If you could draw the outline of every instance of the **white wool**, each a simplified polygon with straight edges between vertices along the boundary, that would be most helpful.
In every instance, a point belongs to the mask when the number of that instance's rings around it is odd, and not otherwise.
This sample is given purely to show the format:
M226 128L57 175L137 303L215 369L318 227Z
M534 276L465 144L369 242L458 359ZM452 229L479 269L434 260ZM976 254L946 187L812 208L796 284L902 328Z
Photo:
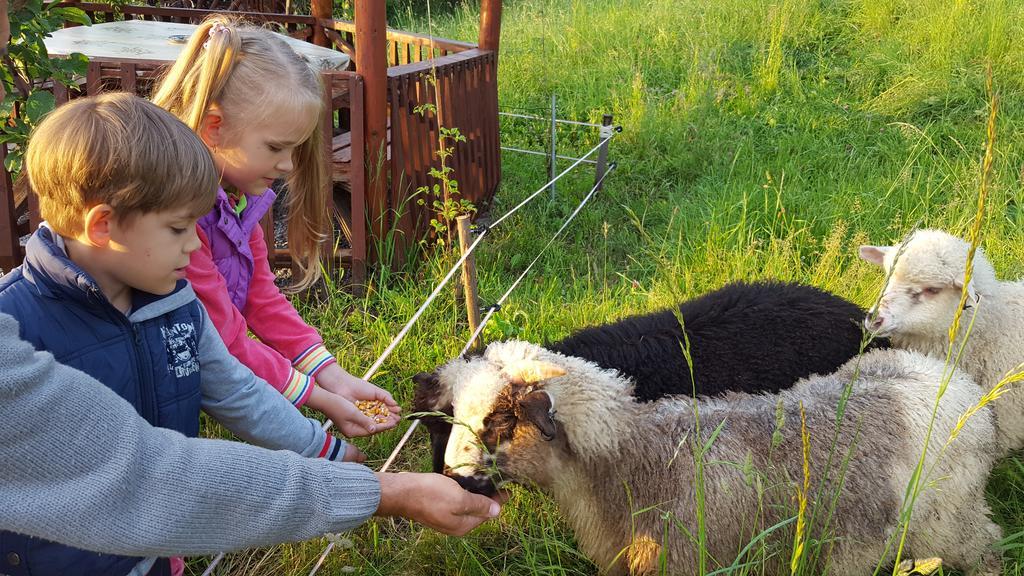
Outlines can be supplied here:
M884 268L889 279L873 317L869 316L866 324L880 335L890 337L894 345L944 359L950 349L949 329L960 307L969 245L966 241L939 230L921 230L915 232L902 244L895 246L863 246L860 251L861 257ZM985 390L991 390L1005 375L1024 363L1024 283L999 281L983 250L979 248L974 256L972 277L966 287L968 296L953 351L966 341L960 367L967 371ZM1024 448L1024 391L1014 389L994 403L1000 447L1003 451Z

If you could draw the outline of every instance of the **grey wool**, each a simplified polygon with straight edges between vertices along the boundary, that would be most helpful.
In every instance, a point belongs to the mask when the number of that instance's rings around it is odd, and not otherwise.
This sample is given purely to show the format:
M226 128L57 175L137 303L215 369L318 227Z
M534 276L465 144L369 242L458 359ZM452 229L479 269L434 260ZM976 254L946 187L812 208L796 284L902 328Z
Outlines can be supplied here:
M481 357L453 360L432 374L436 401L452 403L457 421L445 451L445 465L460 485L484 493L496 483L513 482L536 486L552 496L584 552L608 575L658 573L663 561L668 574L695 574L699 552L687 534L697 534L695 443L707 447L704 455L704 513L710 571L753 560L757 573L788 575L797 514L794 496L804 477L802 422L807 422L809 508L836 506L830 523L819 513L804 534L830 542L818 557L808 559L809 573L860 576L893 559L886 538L897 533L904 494L924 445L929 445L924 488L916 502L904 557L941 557L946 565L974 575L1000 575L1000 557L993 547L1002 532L989 518L983 490L994 458L995 433L990 410L982 407L961 426L960 418L980 396L980 388L964 372L954 372L936 411L935 400L944 369L942 361L904 350L875 350L847 363L833 374L812 376L774 394L729 393L721 397L693 399L678 396L640 404L631 394L632 381L613 371L524 342L492 342ZM767 558L736 556L754 537L773 526L779 527L766 536ZM836 413L844 405L843 425L836 431ZM933 409L936 413L931 438L925 439ZM943 444L955 429L959 435L948 445Z
M17 321L0 313L0 453L5 464L0 467L0 528L99 552L145 556L204 554L308 539L327 533L349 530L365 521L379 506L380 485L372 471L360 465L305 458L289 451L272 451L235 442L188 438L172 430L152 427L124 400L89 376L55 362L51 354L37 351L19 338Z

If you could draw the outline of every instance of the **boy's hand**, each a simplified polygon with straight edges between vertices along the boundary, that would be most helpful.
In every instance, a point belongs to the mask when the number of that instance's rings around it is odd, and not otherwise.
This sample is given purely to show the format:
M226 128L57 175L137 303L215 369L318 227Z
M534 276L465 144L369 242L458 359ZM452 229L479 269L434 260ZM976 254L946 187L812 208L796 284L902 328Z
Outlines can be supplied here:
M357 447L350 442L346 445L346 451L342 461L349 462L362 463L366 461L366 455Z
M353 403L361 401L376 401L383 402L390 412L385 421L378 423L371 418L367 418L373 425L361 424L357 421L353 423L369 431L363 434L354 435L365 435L393 428L399 422L401 409L388 392L370 383L349 374L336 363L322 369L316 376L316 383L324 389ZM342 424L338 420L334 420L338 425Z
M452 479L442 475L430 473L377 473L381 486L381 497L376 516L401 516L418 522L441 533L458 536L464 535L485 521L498 515L501 507L497 500L465 491Z

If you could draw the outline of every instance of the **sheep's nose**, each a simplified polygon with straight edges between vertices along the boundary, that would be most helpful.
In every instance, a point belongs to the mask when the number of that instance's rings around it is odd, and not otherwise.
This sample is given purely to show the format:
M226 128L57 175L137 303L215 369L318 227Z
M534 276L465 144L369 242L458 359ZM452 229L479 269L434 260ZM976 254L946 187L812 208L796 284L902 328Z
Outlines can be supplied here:
M493 496L497 494L497 488L495 482L490 477L483 475L465 476L450 474L446 474L455 480L463 489L476 494L480 494L486 496Z

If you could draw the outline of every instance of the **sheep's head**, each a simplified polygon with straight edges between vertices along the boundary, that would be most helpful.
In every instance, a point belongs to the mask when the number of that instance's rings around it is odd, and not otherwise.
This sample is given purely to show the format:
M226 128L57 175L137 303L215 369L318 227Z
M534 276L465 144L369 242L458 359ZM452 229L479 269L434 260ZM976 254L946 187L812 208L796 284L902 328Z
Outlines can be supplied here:
M865 320L865 327L880 336L903 335L931 338L938 337L947 332L959 307L964 285L965 269L969 247L968 243L947 233L936 230L918 230L898 246L861 246L859 253L862 259L882 267L891 276L879 302ZM975 255L972 278L967 285L968 296L966 306L974 306L995 280L994 272L980 248Z
M566 445L561 425L555 418L555 401L545 386L547 380L567 374L564 367L550 361L535 358L542 348L523 342L504 342L491 345L482 356L455 359L431 373L416 374L416 411L440 411L451 415L448 440L443 444L444 431L437 416L426 417L432 436L435 471L441 468L469 491L492 495L503 481L518 481L544 484L546 475ZM438 456L443 447L443 459Z

